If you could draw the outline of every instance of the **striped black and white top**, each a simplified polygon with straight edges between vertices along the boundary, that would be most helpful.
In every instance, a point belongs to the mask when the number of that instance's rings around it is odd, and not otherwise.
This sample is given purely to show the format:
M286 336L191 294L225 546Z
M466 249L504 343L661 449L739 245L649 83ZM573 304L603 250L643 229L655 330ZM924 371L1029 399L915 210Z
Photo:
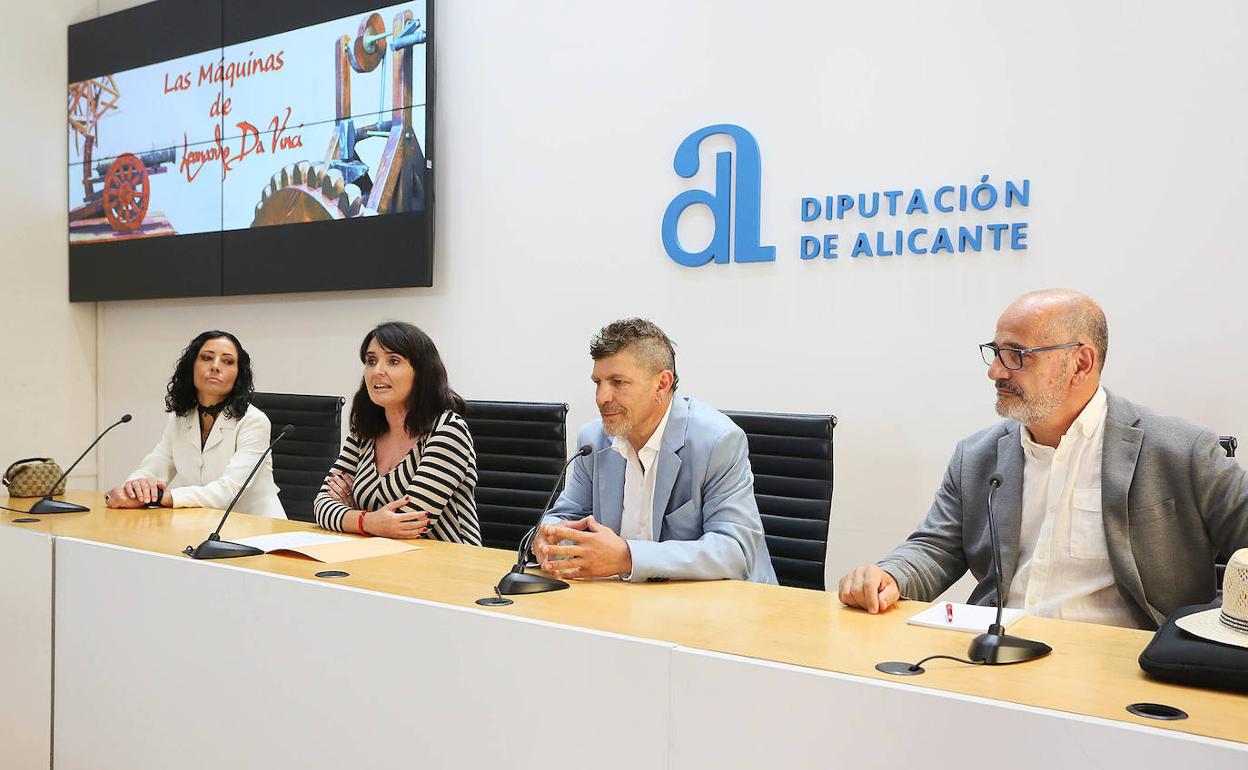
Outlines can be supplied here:
M373 440L348 436L340 454L333 467L354 477L352 490L358 510L376 510L406 494L413 501L399 511L428 511L434 514L425 536L433 539L481 546L482 542L474 495L477 478L476 457L467 423L453 411L447 410L440 415L429 435L421 438L407 455L386 475L378 476ZM345 514L351 509L331 498L324 482L313 506L317 522L324 529L342 531Z

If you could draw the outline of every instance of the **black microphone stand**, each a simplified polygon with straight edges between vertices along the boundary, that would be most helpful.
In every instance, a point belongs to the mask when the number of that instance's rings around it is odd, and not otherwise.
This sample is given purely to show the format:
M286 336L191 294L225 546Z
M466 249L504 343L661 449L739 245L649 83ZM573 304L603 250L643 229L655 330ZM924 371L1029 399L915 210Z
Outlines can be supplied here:
M225 511L216 529L207 539L197 546L187 546L183 553L195 559L213 559L232 558L264 554L263 550L252 546L221 540L219 534L233 508L276 443L294 430L293 425L286 425L261 456Z
M502 606L513 604L512 600L503 598L504 595L528 594L554 591L568 588L569 584L565 581L538 574L526 573L526 557L529 546L536 535L547 512L561 488L561 483L571 464L577 459L592 453L592 446L584 445L565 463L550 495L539 516L535 527L522 538L517 550L517 560L511 569L499 582L495 587L495 596L479 599L476 603L485 606Z
M33 514L51 514L90 511L89 507L60 500L52 500L53 492L85 456L107 433L120 424L128 422L133 418L130 414L124 414L119 420L105 429L77 459L62 474L49 488L47 494L35 503L27 512Z
M989 478L988 509L989 527L997 589L995 622L991 624L986 632L975 637L971 643L968 654L969 660L941 654L927 656L915 664L902 661L887 661L876 664L875 669L885 673L898 676L913 676L925 673L922 664L933 659L947 659L974 665L1000 665L1024 662L1042 657L1052 652L1052 648L1044 643L1005 634L1001 623L1005 601L1001 562L1000 542L996 530L992 502L994 492L1004 482L1001 473L995 473Z
M975 637L970 644L968 656L971 660L989 665L1000 665L1024 662L1042 657L1052 652L1052 648L1045 643L1005 634L1001 624L1005 598L1001 564L1000 546L992 506L993 493L1003 482L1002 474L996 473L989 480L988 513L990 536L992 542L996 582L997 606L996 619L986 632Z

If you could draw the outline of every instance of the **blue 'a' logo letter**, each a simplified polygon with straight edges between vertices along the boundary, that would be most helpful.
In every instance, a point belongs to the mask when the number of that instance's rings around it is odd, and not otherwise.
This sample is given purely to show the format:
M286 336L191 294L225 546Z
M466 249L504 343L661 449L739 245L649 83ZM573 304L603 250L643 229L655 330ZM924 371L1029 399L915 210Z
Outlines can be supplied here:
M752 135L742 127L730 124L716 124L697 130L682 141L675 154L673 168L681 178L692 178L699 170L699 145L709 136L723 134L733 137L736 147L736 183L734 187L732 175L732 152L724 151L716 154L715 192L697 189L685 191L674 198L665 211L661 229L664 246L668 254L675 262L688 267L697 267L712 261L722 265L730 262L729 233L734 196L736 217L732 235L732 256L736 262L766 262L775 260L775 247L760 245L761 158L757 143ZM678 239L677 228L681 216L688 207L697 204L705 205L711 212L714 220L714 232L709 244L701 252L691 253L683 248Z

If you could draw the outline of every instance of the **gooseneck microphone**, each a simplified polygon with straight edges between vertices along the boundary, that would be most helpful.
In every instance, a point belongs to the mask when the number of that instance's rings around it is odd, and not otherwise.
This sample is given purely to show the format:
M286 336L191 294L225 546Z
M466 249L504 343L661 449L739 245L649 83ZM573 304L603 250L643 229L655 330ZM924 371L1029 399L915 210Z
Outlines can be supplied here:
M488 606L502 606L511 604L512 600L502 598L503 595L510 595L536 593L566 589L570 585L565 581L542 575L530 574L526 572L527 552L556 496L570 465L579 458L592 454L594 448L588 444L580 447L565 463L540 514L534 527L523 537L517 549L517 559L515 564L495 587L496 596L477 600L477 604Z
M989 665L1000 665L1024 662L1045 656L1053 650L1048 644L1005 634L1001 624L1005 602L1000 544L992 506L993 494L1003 483L1003 476L998 472L989 477L989 488L987 504L990 536L993 552L993 564L996 581L996 618L985 633L978 635L971 643L968 654L969 660L941 654L927 656L916 663L909 663L902 661L886 661L875 665L876 670L896 676L913 676L925 673L922 664L933 659L946 659L968 664Z
M990 536L992 543L994 567L996 582L996 619L986 632L975 637L969 648L968 657L973 661L991 665L999 665L1023 662L1045 656L1053 649L1044 643L1005 634L1001 624L1005 600L1001 561L1000 541L997 532L992 504L994 492L1003 484L1003 475L995 472L989 479L989 488L987 504Z
M104 430L49 488L47 493L27 511L32 514L50 514L76 512L87 512L91 508L61 500L52 500L53 492L91 450L97 445L104 435L120 424L129 422L132 418L132 414L124 414L120 419Z
M198 547L187 546L183 553L195 559L212 559L231 558L263 554L263 550L255 547L221 540L219 534L234 506L248 486L257 471L278 441L295 431L293 425L287 424L273 440L256 463L225 511L216 529Z

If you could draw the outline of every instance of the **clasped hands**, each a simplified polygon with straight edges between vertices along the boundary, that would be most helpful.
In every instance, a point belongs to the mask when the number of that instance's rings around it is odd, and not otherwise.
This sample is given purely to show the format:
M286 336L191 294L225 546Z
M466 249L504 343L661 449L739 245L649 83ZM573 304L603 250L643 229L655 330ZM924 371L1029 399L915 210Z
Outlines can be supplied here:
M611 529L598 523L592 515L579 520L547 524L541 527L533 539L532 550L542 570L556 577L565 578L605 577L631 574L633 567L631 552L628 543Z

